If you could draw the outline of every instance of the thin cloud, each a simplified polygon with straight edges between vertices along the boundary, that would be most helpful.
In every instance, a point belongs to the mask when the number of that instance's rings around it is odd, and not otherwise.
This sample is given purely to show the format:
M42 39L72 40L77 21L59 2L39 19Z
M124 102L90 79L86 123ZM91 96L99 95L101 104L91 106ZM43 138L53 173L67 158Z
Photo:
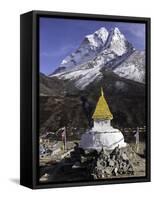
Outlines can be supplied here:
M63 46L56 50L50 50L47 52L48 51L41 52L40 56L45 57L49 57L54 58L54 57L67 55L71 51L75 50L75 48L73 44L69 44L64 46Z
M135 35L134 36L142 38L146 37L145 36L145 31L136 30L132 30L131 33Z
M133 26L129 29L130 33L134 35L136 37L141 38L139 39L145 38L145 27L143 24L142 26L138 25L135 25Z

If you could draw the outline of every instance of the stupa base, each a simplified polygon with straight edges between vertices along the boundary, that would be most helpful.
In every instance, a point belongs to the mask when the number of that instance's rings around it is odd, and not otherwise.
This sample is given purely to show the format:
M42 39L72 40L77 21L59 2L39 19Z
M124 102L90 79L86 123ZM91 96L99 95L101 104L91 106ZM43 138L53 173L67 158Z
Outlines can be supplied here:
M117 129L114 129L113 127L112 131L108 131L100 132L89 131L82 135L80 143L80 147L86 150L95 150L99 151L103 148L107 150L112 150L116 147L119 146L119 148L122 148L127 146L128 145L124 142L124 138L122 133Z

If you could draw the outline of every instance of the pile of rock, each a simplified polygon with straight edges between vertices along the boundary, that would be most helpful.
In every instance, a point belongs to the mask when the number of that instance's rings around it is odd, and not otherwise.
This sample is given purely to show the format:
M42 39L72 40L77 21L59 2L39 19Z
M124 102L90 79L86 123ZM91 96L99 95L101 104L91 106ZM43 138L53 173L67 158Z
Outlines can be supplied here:
M52 154L52 150L53 149L49 148L48 144L40 144L39 150L40 148L40 154L39 152L40 158L42 158L48 156Z
M84 150L78 147L78 145L77 145L71 155L71 159L73 162L74 163L73 167L77 167L86 168L89 174L93 176L94 179L111 178L115 176L119 177L121 176L130 175L134 175L134 169L132 164L127 154L126 149L121 149L118 147L117 147L112 151L108 152L103 149L99 153L96 151L95 150L90 152Z
M106 178L109 177L125 175L133 175L134 173L133 165L131 163L125 151L123 151L118 147L116 147L111 153L107 153L102 149L97 158L93 161L94 163L93 167L89 170L91 170L91 174L93 175L94 179Z

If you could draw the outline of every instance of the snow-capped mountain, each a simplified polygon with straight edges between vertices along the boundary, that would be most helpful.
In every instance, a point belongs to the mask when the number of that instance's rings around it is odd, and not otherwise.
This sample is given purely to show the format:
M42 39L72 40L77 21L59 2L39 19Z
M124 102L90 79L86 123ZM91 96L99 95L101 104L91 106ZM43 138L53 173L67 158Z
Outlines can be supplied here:
M113 70L115 73L121 77L122 77L136 81L141 83L145 83L145 52L143 51L135 51L123 62L119 65Z
M128 42L124 35L120 31L117 27L109 31L103 27L98 30L92 34L85 36L83 41L79 47L75 52L68 56L61 62L60 67L49 77L56 77L60 79L65 79L74 81L76 87L82 90L92 82L95 80L97 81L103 77L102 69L107 70L111 70L118 75L124 78L130 79L139 82L143 83L145 74L145 52L136 51L132 44Z
M109 34L107 30L103 27L97 31L93 34L89 35L86 36L78 49L73 53L65 58L62 62L60 66L61 67L67 68L71 67L71 68L75 66L83 63L88 61L88 60L93 58L94 57L100 52L102 48L105 44L107 40Z

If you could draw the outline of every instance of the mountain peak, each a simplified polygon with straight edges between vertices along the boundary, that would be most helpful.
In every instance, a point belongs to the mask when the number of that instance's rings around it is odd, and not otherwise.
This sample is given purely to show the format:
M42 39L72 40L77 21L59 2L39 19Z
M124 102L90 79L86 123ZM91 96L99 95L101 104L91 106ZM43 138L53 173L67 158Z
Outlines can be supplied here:
M133 50L134 49L131 43L128 42L125 37L120 31L119 28L115 27L115 28L111 30L110 41L110 49L119 56L121 56L126 53Z
M85 38L81 44L81 46L84 46L85 44L86 43L91 45L92 46L98 47L103 45L106 41L109 33L108 32L106 28L104 27L102 27L96 31L92 34L86 35Z
M104 33L108 32L106 28L105 27L101 27L101 28L94 32L97 33Z
M118 27L115 27L113 30L113 32L117 34L121 34L121 33Z
M97 37L102 40L103 43L105 43L109 34L106 28L105 27L101 27L101 28L97 30L94 34L95 37Z
M124 35L123 35L119 29L120 28L115 27L115 28L111 30L112 34L112 37L116 40L121 40L126 41L126 39Z
M112 54L111 57L117 56L121 56L126 53L132 51L133 47L126 39L124 35L120 32L119 28L117 27L114 28L109 31L104 27L101 27L93 33L85 36L79 47L76 51L72 53L63 60L60 65L60 69L64 68L64 71L72 69L80 65L88 62L92 59L93 59L101 53L105 51Z

